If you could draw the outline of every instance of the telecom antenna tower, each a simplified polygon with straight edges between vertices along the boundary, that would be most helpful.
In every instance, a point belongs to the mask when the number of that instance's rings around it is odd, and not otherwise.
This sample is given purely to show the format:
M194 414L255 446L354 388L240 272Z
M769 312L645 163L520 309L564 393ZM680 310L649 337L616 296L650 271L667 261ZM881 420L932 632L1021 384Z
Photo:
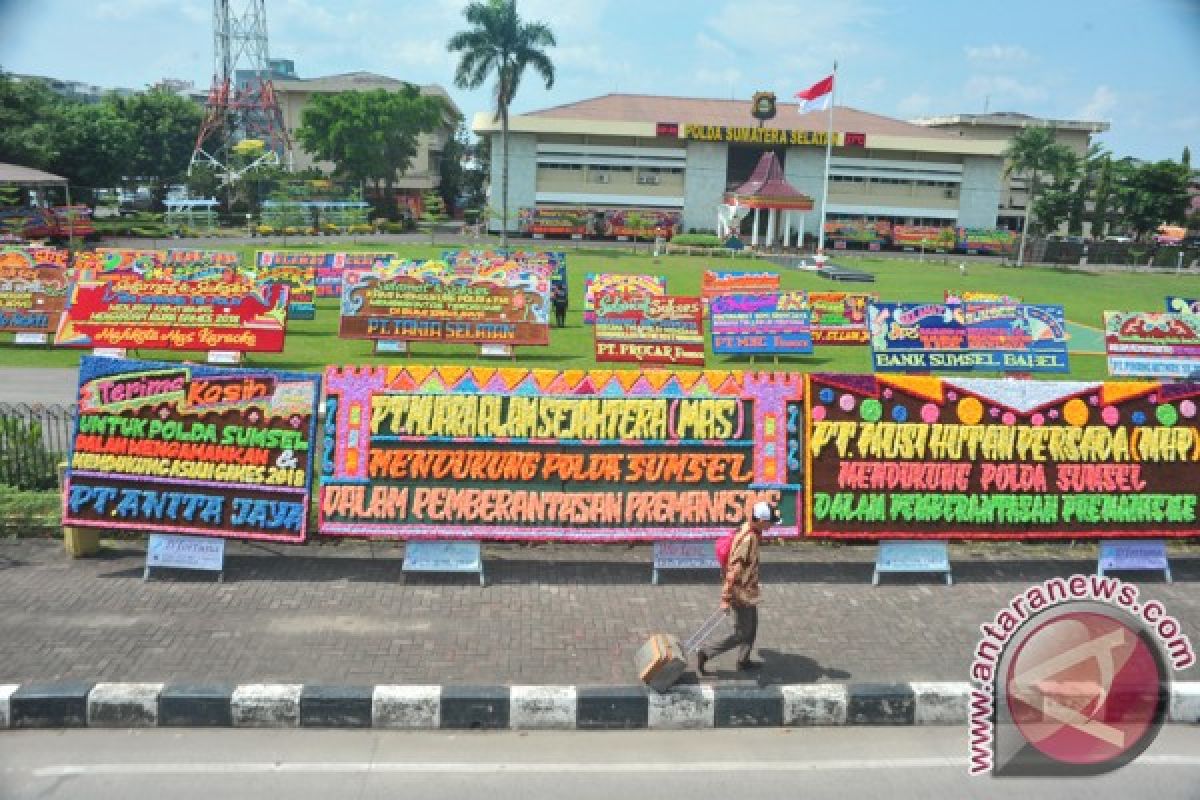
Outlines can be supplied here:
M213 0L214 62L213 81L206 104L206 111L189 164L189 176L197 163L206 163L215 167L225 183L235 182L248 170L264 164L293 166L291 145L274 90L268 60L268 41L264 0ZM237 144L247 140L261 140L264 146L262 153L251 163L234 167L230 162L230 153Z

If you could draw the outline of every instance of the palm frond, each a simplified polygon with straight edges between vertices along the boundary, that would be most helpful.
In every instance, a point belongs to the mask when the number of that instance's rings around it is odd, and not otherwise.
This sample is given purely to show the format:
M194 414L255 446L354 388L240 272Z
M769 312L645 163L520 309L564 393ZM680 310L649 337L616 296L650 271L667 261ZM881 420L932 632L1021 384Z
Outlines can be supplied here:
M549 89L553 87L555 76L554 66L547 55L541 51L530 51L526 57L527 61L542 77L545 83L546 88Z
M545 25L541 23L530 23L523 25L521 31L523 40L531 47L552 47L557 45L556 40L552 31Z

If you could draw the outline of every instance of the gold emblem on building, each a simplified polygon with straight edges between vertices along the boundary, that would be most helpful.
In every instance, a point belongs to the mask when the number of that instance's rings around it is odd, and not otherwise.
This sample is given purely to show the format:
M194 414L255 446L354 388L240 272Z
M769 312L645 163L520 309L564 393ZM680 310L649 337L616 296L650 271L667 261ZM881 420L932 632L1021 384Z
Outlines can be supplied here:
M776 115L776 95L772 92L768 92L760 91L755 93L752 98L752 109L751 113L753 117L761 121L773 119Z

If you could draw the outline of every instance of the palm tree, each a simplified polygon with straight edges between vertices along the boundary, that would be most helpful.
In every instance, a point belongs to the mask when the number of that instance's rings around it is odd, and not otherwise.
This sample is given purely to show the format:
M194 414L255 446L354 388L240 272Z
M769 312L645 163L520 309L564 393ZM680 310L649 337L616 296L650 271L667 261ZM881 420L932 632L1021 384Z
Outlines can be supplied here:
M463 12L472 27L451 37L447 44L448 52L462 52L455 74L455 86L469 90L479 88L491 74L495 74L496 117L500 120L502 131L502 245L507 248L508 220L509 110L526 66L531 66L543 77L547 90L554 85L554 67L543 48L556 46L555 37L547 26L539 22L524 23L518 15L515 0L473 0Z
M1055 231L1066 221L1070 223L1072 209L1073 195L1077 196L1072 187L1079 183L1083 168L1083 160L1066 146L1057 146L1048 150L1048 156L1045 166L1045 175L1051 179L1046 186L1034 209L1040 228L1047 232Z
M1022 173L1028 176L1028 198L1025 217L1023 222L1017 261L1018 266L1022 265L1028 229L1030 225L1042 173L1049 171L1062 164L1065 159L1063 152L1069 150L1064 146L1056 143L1054 131L1047 127L1026 127L1012 139L1005 153L1008 164L1004 173L1006 177L1014 173Z
M1096 199L1095 195L1100 175L1110 154L1101 143L1091 143L1088 148L1080 165L1081 173L1072 198L1068 226L1068 233L1081 236L1087 212L1087 201Z
M1091 213L1091 224L1090 233L1092 238L1097 241L1103 238L1107 229L1110 206L1114 200L1114 163L1109 152L1105 152L1101 157L1098 169L1095 188L1093 194L1093 209Z

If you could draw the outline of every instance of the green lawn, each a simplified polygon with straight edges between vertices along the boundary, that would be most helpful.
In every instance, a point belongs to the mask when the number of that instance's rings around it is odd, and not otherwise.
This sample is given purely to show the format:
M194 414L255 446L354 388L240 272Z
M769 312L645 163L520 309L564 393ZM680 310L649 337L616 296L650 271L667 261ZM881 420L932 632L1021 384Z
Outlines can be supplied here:
M1103 310L1163 311L1165 295L1200 296L1200 278L1189 276L1118 273L1096 275L1037 268L1013 268L981 263L969 263L967 275L960 275L956 258L902 259L836 257L838 263L875 273L875 284L844 284L831 282L807 272L780 269L764 261L683 256L660 257L594 250L578 253L568 250L570 308L565 329L552 328L550 346L518 348L516 365L547 368L595 368L591 328L582 323L582 293L586 272L617 272L667 275L670 294L698 294L703 270L779 270L784 289L873 291L886 301L941 301L945 289L1005 292L1021 297L1025 302L1063 304L1069 321L1088 328L1101 328ZM319 300L316 321L290 321L286 349L282 354L249 354L250 364L300 370L317 370L325 364L397 363L470 363L479 361L477 348L463 345L416 344L412 355L373 355L370 341L337 339L338 316L336 300ZM864 347L819 347L815 355L780 357L779 368L791 370L871 372L870 350ZM4 334L0 349L0 366L64 367L77 365L82 351L11 344L12 334ZM1049 376L1058 378L1099 379L1107 377L1104 356L1071 354L1071 375ZM356 249L395 250L405 257L435 258L443 247L404 246L395 248L361 247ZM707 368L750 368L749 357L715 356L709 351ZM168 360L196 359L198 354L142 350L137 357ZM775 368L771 361L760 357L754 367ZM538 243L543 249L553 249L553 243ZM246 248L249 260L254 248Z

